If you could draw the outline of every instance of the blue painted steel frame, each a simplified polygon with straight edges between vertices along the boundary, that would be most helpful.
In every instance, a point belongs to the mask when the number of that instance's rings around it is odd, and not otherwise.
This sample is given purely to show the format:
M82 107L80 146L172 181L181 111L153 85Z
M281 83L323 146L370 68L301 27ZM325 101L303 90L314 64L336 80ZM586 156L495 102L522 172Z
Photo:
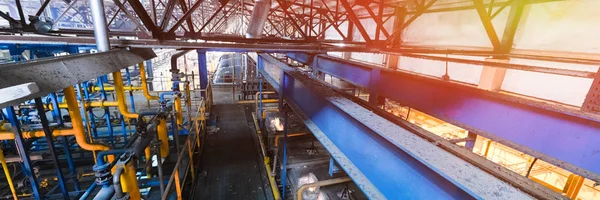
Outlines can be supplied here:
M300 109L304 115L309 118L313 133L369 198L374 199L465 199L481 198L457 184L452 182L436 171L402 150L381 136L376 132L361 123L361 119L357 119L352 116L333 103L334 99L322 96L321 91L317 91L289 74L291 69L267 55L260 55L258 65L259 70L268 82L285 97L288 103Z
M392 71L363 63L345 60L325 55L317 55L311 63L313 69L332 75L361 87L369 89L370 93L380 95L448 122L523 152L560 167L593 180L600 181L600 149L600 120L597 116L534 101L481 90L472 87L445 82L398 71ZM306 61L305 57L294 54L288 54L291 58Z
M39 192L39 185L36 177L33 170L28 152L29 149L26 148L24 140L22 136L21 127L19 122L17 119L14 107L10 106L5 109L8 115L15 138L15 142L16 146L21 153L22 165L23 172L29 179L31 184L31 188L33 193L33 197L36 199L41 199L41 196Z
M199 79L200 84L200 88L201 90L205 90L207 88L208 84L208 79L207 62L206 51L204 50L197 50L198 58L199 75L200 81ZM205 97L205 92L201 92L201 96L204 97Z

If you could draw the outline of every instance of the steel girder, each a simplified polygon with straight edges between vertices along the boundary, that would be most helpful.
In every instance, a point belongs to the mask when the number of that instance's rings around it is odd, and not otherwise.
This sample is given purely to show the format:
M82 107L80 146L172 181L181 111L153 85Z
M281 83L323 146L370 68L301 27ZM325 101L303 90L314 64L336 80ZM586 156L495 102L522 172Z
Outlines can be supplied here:
M485 137L590 179L600 182L600 155L597 153L600 149L600 119L597 115L552 104L486 91L471 87L419 76L402 72L389 70L366 64L323 55L314 57L311 65L314 69L342 79L360 87L367 88L371 94L376 94L418 110ZM293 58L307 63L306 56L294 56L298 54L287 54Z
M39 88L39 92L33 94L25 97L1 104L0 107L4 107L17 104L26 100L42 96L55 91L107 74L152 58L156 56L151 49L134 49L129 51L122 49L115 49L107 52L88 54L79 54L66 56L37 59L36 60L0 65L0 88L3 88L26 83L32 82L36 83Z
M374 199L527 199L531 197L489 174L399 126L375 114L356 103L340 95L320 83L289 67L285 64L266 54L260 54L258 61L259 71L297 113L321 143L325 146L332 156L369 198Z

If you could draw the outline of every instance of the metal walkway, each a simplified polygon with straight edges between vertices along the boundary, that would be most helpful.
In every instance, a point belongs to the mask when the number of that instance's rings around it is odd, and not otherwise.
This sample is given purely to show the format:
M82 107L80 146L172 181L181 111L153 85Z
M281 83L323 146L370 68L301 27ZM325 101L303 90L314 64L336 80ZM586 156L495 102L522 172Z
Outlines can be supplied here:
M213 134L207 136L201 160L200 169L200 175L195 188L193 199L225 199L229 200L244 199L271 199L272 197L268 184L264 170L261 165L262 161L258 151L256 138L249 126L248 115L244 110L253 110L249 106L230 104L216 105L213 108L213 115L217 116L217 126L221 129Z

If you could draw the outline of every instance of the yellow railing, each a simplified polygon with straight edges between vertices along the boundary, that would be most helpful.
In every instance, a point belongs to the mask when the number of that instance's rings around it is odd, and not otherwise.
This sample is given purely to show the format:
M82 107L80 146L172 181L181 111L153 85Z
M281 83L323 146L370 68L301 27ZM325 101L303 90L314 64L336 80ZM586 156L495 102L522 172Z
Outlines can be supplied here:
M194 168L193 154L201 145L200 138L200 134L205 130L206 124L206 109L209 104L203 99L201 101L195 116L192 118L194 122L190 128L190 130L194 130L196 132L194 134L190 133L184 145L188 149L180 151L179 153L177 161L174 167L174 171L170 178L168 183L165 189L165 193L163 194L162 199L165 200L169 197L172 188L175 184L175 190L177 199L182 199L182 192L185 186L185 181L188 176L188 173L191 172L193 181L195 181L195 173ZM180 175L180 170L183 161L186 156L189 160L188 165L184 166L183 175L184 173L183 180L181 180Z

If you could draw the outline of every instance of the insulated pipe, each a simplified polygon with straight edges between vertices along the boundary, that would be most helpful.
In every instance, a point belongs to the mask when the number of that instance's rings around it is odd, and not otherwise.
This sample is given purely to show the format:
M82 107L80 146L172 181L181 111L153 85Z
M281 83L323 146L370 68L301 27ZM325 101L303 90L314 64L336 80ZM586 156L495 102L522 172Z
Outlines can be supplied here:
M255 3L248 28L246 32L246 38L261 38L265 22L266 22L270 10L271 4L271 0L257 0Z
M103 0L89 0L92 16L94 29L94 33L98 52L105 52L110 49L108 31L104 9L104 5Z
M65 100L66 100L72 123L73 129L77 144L83 149L91 151L103 151L111 149L107 146L102 144L91 144L87 142L85 134L85 130L83 127L83 122L79 108L76 97L74 88L75 87L71 86L64 89Z
M143 92L143 93L147 100L157 100L160 98L157 96L151 96L147 85L147 81L145 67L144 61L138 64L140 72L141 85Z
M303 199L302 194L304 191L305 190L312 187L316 187L332 185L347 182L352 181L352 179L348 177L341 177L343 178L338 178L321 181L316 182L314 183L302 185L298 190L297 193L297 198L298 200L302 200Z
M115 88L115 92L117 99L118 104L118 108L120 112L124 117L129 118L138 118L139 114L135 113L130 113L127 108L126 101L123 88L123 83L122 76L120 71L113 72L113 76Z

